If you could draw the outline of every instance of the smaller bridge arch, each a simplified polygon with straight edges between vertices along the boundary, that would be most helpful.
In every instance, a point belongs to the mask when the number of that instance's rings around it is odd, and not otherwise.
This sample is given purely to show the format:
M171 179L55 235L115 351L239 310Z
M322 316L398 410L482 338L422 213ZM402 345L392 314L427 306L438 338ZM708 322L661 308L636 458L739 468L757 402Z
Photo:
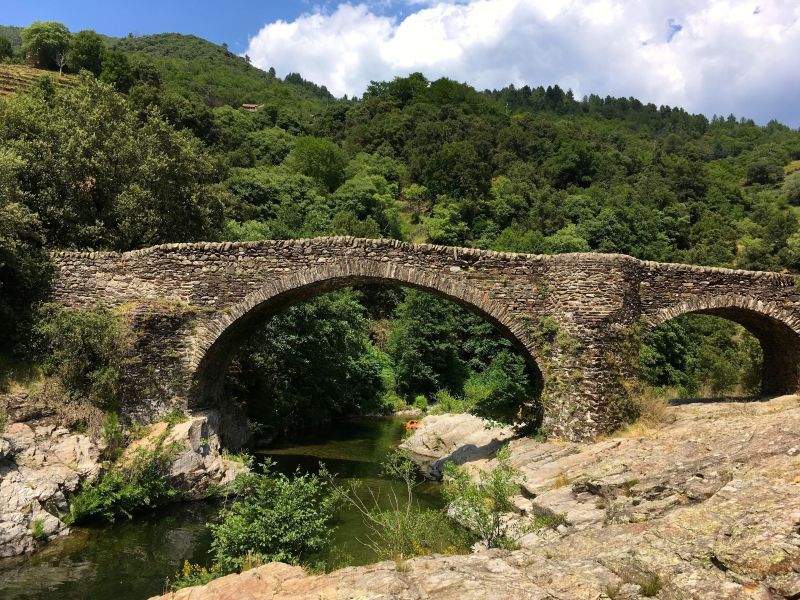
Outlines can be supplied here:
M653 329L671 320L684 315L699 314L716 316L739 324L756 337L760 344L763 352L762 381L762 394L784 394L797 393L800 388L800 318L771 303L749 296L738 294L725 294L723 295L699 295L688 298L661 309L647 319L649 326Z
M189 363L191 378L188 401L190 407L213 404L221 397L226 369L240 347L258 324L290 306L330 291L355 285L375 283L415 288L456 303L488 321L524 355L536 374L541 377L535 345L520 320L514 318L503 305L492 299L490 295L453 278L390 262L350 259L325 263L320 266L286 274L270 281L201 327L196 334Z

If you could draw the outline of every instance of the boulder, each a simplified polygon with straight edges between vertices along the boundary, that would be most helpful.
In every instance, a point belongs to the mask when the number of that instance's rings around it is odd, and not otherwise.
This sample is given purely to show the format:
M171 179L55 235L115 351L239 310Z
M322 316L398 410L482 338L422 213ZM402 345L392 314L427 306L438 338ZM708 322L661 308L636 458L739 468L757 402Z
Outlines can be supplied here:
M514 437L514 431L510 428L491 427L488 422L475 416L467 414L446 414L425 417L416 431L399 446L410 452L426 469L432 477L441 478L443 466L448 462L459 464L474 463L492 457L504 443Z

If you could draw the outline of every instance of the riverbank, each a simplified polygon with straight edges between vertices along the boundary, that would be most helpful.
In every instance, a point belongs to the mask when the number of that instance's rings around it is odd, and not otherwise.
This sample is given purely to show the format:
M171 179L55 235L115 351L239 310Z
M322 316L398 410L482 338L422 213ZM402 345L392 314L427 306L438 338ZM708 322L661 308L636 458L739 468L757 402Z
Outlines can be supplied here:
M107 442L97 431L76 432L68 429L70 414L62 409L62 414L40 398L17 394L3 396L0 406L10 418L0 432L0 558L20 555L36 551L55 538L69 534L70 499L84 487L93 483L111 468L106 456ZM165 475L170 487L176 491L171 500L182 501L201 499L231 483L243 465L226 457L222 451L218 434L219 416L212 411L177 418L170 423L160 422L142 430L138 439L132 441L117 463L122 464L139 448L147 452L156 445L171 448Z
M734 599L799 598L800 591L800 401L796 396L753 402L690 403L668 408L667 423L655 429L644 428L589 444L513 440L510 444L512 462L527 475L517 505L520 512L565 514L568 525L524 537L519 550L481 552L466 556L437 556L344 569L323 576L308 576L299 568L276 563L161 597L165 600L273 599L337 598L469 600L483 598L533 599L663 598ZM444 457L464 433L443 425L437 432ZM492 460L480 456L471 462L476 469L492 468Z

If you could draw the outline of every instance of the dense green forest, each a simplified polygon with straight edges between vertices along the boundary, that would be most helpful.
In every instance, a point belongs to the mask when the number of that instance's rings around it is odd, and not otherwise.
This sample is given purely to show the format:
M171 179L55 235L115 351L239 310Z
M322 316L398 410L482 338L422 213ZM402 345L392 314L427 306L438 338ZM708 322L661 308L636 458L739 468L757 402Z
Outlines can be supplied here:
M632 98L577 97L555 86L480 91L448 79L430 81L419 73L371 84L360 98L333 98L327 90L293 73L282 79L217 46L195 37L175 34L111 39L90 32L70 33L55 23L38 23L25 30L2 28L0 36L9 40L5 61L27 62L41 68L43 77L28 93L0 99L0 335L24 354L29 347L35 307L47 288L49 248L131 249L172 241L277 239L342 234L535 253L620 252L647 259L751 269L800 271L800 132L773 121L763 127L746 118L694 116L679 108L646 104ZM538 385L519 355L485 323L450 304L417 292L367 288L340 292L294 307L263 326L231 371L231 394L270 398L266 422L375 410L405 402L467 408L497 418L510 418L514 407L530 399ZM642 375L647 383L687 394L747 393L757 388L760 352L755 340L735 324L708 317L681 318L657 330L641 348ZM61 69L81 76L74 88L54 88L45 71ZM254 113L240 108L242 102L260 105Z

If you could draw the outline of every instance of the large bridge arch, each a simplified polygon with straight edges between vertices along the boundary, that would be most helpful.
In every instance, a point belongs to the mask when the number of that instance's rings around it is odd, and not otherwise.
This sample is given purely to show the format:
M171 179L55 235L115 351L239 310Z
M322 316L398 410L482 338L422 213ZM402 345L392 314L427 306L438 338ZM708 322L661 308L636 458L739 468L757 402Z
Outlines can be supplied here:
M225 373L230 362L256 325L292 305L336 289L361 284L384 284L418 289L458 304L488 321L523 354L536 373L541 377L536 347L522 322L511 315L503 304L498 303L490 295L453 278L389 262L351 259L326 263L321 266L287 274L267 283L201 327L193 345L189 366L191 377L188 402L190 407L213 404L221 397Z
M739 324L752 334L760 343L763 353L762 380L762 393L766 395L775 394L792 394L800 391L800 319L779 307L751 296L736 294L713 295L699 294L661 309L646 319L650 330L681 316L695 314L716 316Z

